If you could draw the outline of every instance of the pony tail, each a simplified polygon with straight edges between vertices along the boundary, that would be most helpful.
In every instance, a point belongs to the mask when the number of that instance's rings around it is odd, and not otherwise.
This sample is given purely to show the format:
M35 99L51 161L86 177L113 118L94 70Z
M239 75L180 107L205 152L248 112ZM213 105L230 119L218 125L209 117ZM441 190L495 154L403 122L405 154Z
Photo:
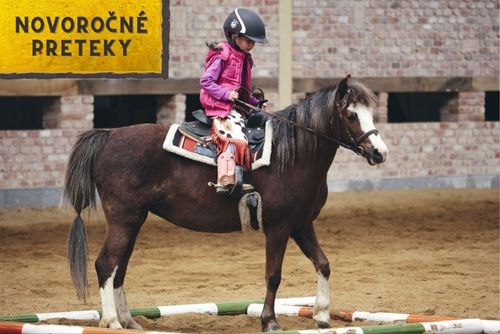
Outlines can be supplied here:
M71 227L71 230L68 239L68 262L71 275L72 281L77 293L77 297L85 301L89 294L88 289L87 266L88 261L87 260L88 249L87 242L87 238L84 224L80 214L77 215Z
M77 215L73 222L68 238L68 250L67 257L73 284L77 292L77 296L85 301L88 294L87 261L88 248L85 227L81 215L82 210L88 207L95 208L96 203L95 184L93 174L93 167L98 155L101 151L109 135L109 131L103 130L92 130L82 134L77 141L74 146L69 159L66 173L62 203L72 206L75 210Z

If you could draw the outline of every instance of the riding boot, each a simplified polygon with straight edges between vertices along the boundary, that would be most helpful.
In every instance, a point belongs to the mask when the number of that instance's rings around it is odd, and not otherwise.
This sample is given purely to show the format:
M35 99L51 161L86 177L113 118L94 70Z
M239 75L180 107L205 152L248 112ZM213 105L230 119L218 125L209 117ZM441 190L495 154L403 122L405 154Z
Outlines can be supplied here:
M226 175L221 175L218 179L218 183L219 184L215 185L217 194L228 195L244 193L247 193L254 190L254 188L251 184L243 182L244 178L243 177L243 167L236 165L234 171L234 175L229 177ZM227 180L234 180L234 182L227 182Z
M226 195L234 193L248 192L254 189L252 185L244 182L244 169L242 166L236 165L235 153L235 148L233 145L229 145L225 152L220 154L217 159L217 169L218 175L216 184L209 183L209 185L213 185L216 189L216 194Z
M228 150L219 155L217 161L217 171L218 175L217 180L217 184L215 185L217 194L228 194L232 190L236 183L236 165L234 157L234 153Z

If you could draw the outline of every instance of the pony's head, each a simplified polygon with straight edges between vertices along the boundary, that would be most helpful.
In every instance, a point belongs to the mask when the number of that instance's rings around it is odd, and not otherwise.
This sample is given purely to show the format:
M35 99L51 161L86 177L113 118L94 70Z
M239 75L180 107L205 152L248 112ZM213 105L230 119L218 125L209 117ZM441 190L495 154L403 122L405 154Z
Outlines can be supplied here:
M377 104L375 95L372 91L360 83L352 80L350 75L348 75L338 83L336 91L334 104L335 108L335 113L332 124L333 127L338 127L342 141L350 146L361 155L365 157L370 165L375 165L384 162L388 153L388 149L375 127L373 121L373 115Z

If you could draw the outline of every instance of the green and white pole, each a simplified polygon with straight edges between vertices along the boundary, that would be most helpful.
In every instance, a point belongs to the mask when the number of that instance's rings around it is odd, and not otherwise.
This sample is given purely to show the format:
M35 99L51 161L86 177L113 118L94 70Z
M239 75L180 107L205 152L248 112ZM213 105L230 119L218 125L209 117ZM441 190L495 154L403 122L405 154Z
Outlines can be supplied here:
M252 304L263 304L264 300L249 300L245 301L240 301L212 303L174 305L160 306L140 308L132 308L130 311L132 316L143 316L149 318L160 318L158 317L187 313L194 313L214 315L230 315L247 314L248 307ZM52 313L39 313L10 316L0 316L0 321L11 321L29 323L34 323L47 320L54 319L85 320L100 320L101 316L101 311L95 310L85 310L83 311L51 312ZM284 298L276 299L275 305L291 305L310 306L314 305L316 297L302 297Z

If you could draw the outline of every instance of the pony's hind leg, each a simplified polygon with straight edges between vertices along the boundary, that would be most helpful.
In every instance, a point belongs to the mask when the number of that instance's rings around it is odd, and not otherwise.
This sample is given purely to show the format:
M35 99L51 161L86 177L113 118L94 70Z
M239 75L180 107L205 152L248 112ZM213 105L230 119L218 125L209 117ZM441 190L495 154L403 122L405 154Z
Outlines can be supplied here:
M314 308L313 318L317 323L318 327L323 328L328 328L330 319L329 306L330 306L329 293L329 286L328 281L330 274L330 269L329 262L319 245L313 226L311 222L292 235L292 237L305 255L311 260L314 265L318 275L317 288L317 296Z
M115 300L118 319L123 328L138 329L142 329L142 327L132 318L127 302L123 285L118 288L114 289L114 294Z
M130 216L120 219L114 212L114 218L110 218L107 213L108 225L104 244L98 257L95 264L99 283L102 305L102 316L100 322L100 327L107 327L115 329L122 328L131 328L138 329L142 328L132 318L127 303L123 288L123 284L129 259L133 250L138 232L144 221L147 213L135 215L133 220ZM106 205L102 205L106 214L106 210Z
M96 267L98 275L102 307L102 314L101 319L99 323L100 327L116 329L123 328L118 320L115 304L113 288L113 282L116 275L117 267L116 265L111 273L103 283L101 277L105 277L99 273L103 272L99 269L96 261Z

